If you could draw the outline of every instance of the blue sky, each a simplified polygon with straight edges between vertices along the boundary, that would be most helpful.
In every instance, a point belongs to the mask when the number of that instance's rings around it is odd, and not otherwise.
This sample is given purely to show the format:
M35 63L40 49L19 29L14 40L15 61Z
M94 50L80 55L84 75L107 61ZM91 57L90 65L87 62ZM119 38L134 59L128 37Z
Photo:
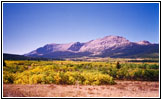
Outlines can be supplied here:
M29 52L33 50L46 44L53 43L63 43L78 42L76 41L82 42L86 42L95 39L110 35L115 35L122 36L133 42L136 42L142 40L147 40L153 43L159 43L159 4L157 3L97 3L39 3L4 3L3 6L3 52L5 53L20 54L24 54Z

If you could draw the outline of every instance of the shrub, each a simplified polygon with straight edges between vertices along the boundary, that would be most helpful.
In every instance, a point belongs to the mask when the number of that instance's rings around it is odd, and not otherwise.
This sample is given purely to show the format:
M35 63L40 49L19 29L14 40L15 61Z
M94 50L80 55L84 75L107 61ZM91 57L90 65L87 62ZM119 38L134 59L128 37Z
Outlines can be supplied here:
M14 81L15 75L11 73L9 73L5 71L3 73L3 83L13 83Z
M159 81L159 65L157 64L148 64L150 63L145 64L133 63L123 63L119 64L119 62L117 63L96 62L87 62L59 61L39 61L41 62L35 61L9 61L5 60L6 66L3 66L3 81L4 83L25 84L68 84L70 85L75 84L94 85L111 84L115 84L114 79L135 80Z

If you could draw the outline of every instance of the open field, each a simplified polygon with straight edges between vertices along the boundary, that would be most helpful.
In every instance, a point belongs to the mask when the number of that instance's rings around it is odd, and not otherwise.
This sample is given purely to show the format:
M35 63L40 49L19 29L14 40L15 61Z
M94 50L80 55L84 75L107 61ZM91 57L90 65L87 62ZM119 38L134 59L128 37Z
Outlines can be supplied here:
M5 60L3 68L3 96L6 97L159 97L159 64L155 62L153 63L128 62L96 62L74 61L9 61Z
M130 81L116 80L116 83L118 84L112 85L102 85L98 86L86 85L64 85L46 84L42 84L28 85L3 84L3 96L6 97L158 97L159 95L159 83L157 82L138 81Z
M158 81L159 79L159 67L158 63L152 63L154 64L146 63L123 63L115 62L111 63L107 62L87 62L67 61L5 61L5 66L3 66L3 83L24 84L64 84L73 85L77 84L88 85L100 85L115 84L114 78L115 79L131 80L154 81Z

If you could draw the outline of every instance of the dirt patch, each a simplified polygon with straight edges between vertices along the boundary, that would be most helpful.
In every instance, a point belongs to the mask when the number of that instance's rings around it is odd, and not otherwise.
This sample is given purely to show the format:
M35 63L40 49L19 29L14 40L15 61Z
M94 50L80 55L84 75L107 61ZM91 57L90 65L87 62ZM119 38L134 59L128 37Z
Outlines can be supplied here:
M21 85L7 84L3 84L3 96L6 97L159 97L159 82L154 82L136 81L122 81L116 80L117 84L115 85L103 85L99 86L81 85L63 85L47 84L41 85L43 84L29 85Z

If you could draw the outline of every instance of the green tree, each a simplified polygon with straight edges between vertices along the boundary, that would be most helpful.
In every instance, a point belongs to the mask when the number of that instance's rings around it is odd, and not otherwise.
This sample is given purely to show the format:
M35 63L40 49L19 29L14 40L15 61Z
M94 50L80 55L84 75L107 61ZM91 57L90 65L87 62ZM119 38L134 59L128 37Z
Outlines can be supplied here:
M116 68L118 69L122 68L121 67L120 63L118 62L117 61Z

